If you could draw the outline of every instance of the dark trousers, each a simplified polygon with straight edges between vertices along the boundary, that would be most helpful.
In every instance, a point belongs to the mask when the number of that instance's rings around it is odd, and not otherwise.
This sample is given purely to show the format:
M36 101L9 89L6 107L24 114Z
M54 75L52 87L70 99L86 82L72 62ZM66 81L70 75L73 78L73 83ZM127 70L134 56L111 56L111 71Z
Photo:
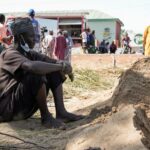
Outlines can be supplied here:
M1 121L5 121L18 120L29 118L31 116L37 111L38 107L37 100L36 102L36 97L40 88L44 84L46 85L47 93L48 94L50 88L53 91L61 84L63 83L64 79L60 72L54 72L45 76L38 75L34 74L30 74L30 73L25 76L24 77L20 82L13 87L11 91L10 91L4 96L0 98L1 99L0 104L0 109L4 111L1 111L0 113L0 117Z

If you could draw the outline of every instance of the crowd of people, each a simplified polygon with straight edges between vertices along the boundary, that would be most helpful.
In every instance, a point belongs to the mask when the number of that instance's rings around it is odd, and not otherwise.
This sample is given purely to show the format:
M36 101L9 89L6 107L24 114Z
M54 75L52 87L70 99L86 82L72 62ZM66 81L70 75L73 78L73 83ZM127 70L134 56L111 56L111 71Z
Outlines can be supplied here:
M90 48L95 48L94 54L95 52L96 54L96 50L98 53L104 54L105 53L115 53L117 49L117 46L114 39L110 44L109 41L106 39L102 39L104 40L97 42L100 44L96 44L95 30L91 31L90 30L88 27L87 29L83 29L85 30L81 33L82 43L83 52L86 53L90 52ZM129 49L129 52L127 53L131 53L131 49L132 49L130 45L130 40L131 42L130 38L127 33L126 33L123 38L122 37L121 44L123 49Z
M50 57L51 58L53 58L61 60L65 60L71 63L71 49L73 46L73 41L71 37L65 29L64 31L59 29L56 36L54 36L54 34L53 30L49 29L48 33L49 34L43 37L42 38L41 32L41 28L39 23L35 18L35 11L32 9L30 9L27 13L28 17L31 19L34 30L35 38L35 45L33 49L31 50L42 53ZM0 51L3 51L1 50L9 45L8 41L6 41L6 36L7 38L10 37L12 34L10 28L11 24L12 24L15 17L12 16L7 18L7 21L5 21L5 16L2 14L1 13L0 20ZM2 39L3 36L3 41ZM10 40L9 42L11 43ZM4 38L5 36L5 40Z
M45 54L51 58L59 59L62 60L66 60L70 62L71 64L71 49L73 46L73 41L71 37L68 33L67 31L58 30L56 37L51 29L47 32L50 33L43 38L41 35L41 31L39 22L35 19L35 11L32 9L30 9L27 13L31 20L34 28L35 36L35 45L33 49L34 50L41 53ZM110 44L110 41L105 39L99 42L95 42L98 41L95 36L95 30L92 30L92 31L88 28L86 29L84 29L80 36L82 40L82 44L83 52L86 53L97 53L95 52L102 53L115 53L117 49L117 46L114 39ZM129 49L129 52L127 53L131 53L130 38L127 33L126 33L124 37L122 38L121 45L123 49ZM11 24L13 18L9 18L8 24L10 24ZM6 27L8 28L9 27L10 29L9 25ZM62 49L61 50L61 51L58 50Z
M117 49L117 47L114 40L113 42L112 40L112 43L110 45L109 42L107 42L104 40L103 39L99 46L99 52L103 54L104 53L115 53Z

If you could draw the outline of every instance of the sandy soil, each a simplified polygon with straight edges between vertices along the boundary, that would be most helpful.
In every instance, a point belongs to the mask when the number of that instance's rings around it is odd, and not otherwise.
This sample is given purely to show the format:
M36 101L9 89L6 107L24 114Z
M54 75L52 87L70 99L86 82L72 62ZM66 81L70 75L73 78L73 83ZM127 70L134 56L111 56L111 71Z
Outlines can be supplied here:
M76 97L69 99L65 99L65 104L68 110L73 111L86 115L86 118L77 122L67 123L67 130L46 129L40 125L40 117L34 116L27 120L0 124L0 149L33 149L38 150L36 149L59 150L143 150L150 149L150 124L149 120L150 114L149 108L150 90L150 77L149 73L150 63L150 59L146 58L143 58L136 63L128 70L118 79L116 79L116 83L112 89L98 93L94 92L90 93L85 93L85 99L80 99ZM54 104L49 102L49 106L50 111L54 113Z

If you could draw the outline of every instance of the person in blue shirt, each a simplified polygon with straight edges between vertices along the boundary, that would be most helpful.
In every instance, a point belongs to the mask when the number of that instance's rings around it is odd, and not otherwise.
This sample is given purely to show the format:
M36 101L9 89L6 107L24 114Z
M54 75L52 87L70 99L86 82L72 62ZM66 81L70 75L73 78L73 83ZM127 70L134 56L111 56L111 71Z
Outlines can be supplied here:
M30 9L28 12L28 14L32 22L33 28L34 26L35 40L35 45L33 49L34 50L37 52L41 52L41 48L40 44L41 46L40 41L40 26L39 22L35 19L35 13L34 9Z

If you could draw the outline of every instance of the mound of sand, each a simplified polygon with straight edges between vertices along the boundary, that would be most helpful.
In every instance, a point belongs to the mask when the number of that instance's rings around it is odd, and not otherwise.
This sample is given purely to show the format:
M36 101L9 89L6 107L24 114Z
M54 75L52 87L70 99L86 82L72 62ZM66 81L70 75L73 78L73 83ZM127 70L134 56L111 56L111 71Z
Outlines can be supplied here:
M109 118L102 124L95 123L97 124L95 126L91 126L87 128L81 132L76 134L69 142L66 147L67 150L77 150L75 149L81 150L85 149L86 150L143 150L150 149L150 119L149 121L150 113L150 58L144 58L134 63L132 67L124 72L121 76L118 84L113 94L111 99L109 100L109 104L112 110L105 114L105 117ZM112 111L115 107L118 112L113 113ZM100 113L99 120L102 116L102 113ZM97 108L98 110L98 105ZM100 112L101 108L99 111Z
M133 64L133 66L124 73L123 73L121 77L118 85L114 93L112 99L114 107L115 106L126 104L137 104L139 103L150 104L150 58L145 58L143 59L142 59Z

